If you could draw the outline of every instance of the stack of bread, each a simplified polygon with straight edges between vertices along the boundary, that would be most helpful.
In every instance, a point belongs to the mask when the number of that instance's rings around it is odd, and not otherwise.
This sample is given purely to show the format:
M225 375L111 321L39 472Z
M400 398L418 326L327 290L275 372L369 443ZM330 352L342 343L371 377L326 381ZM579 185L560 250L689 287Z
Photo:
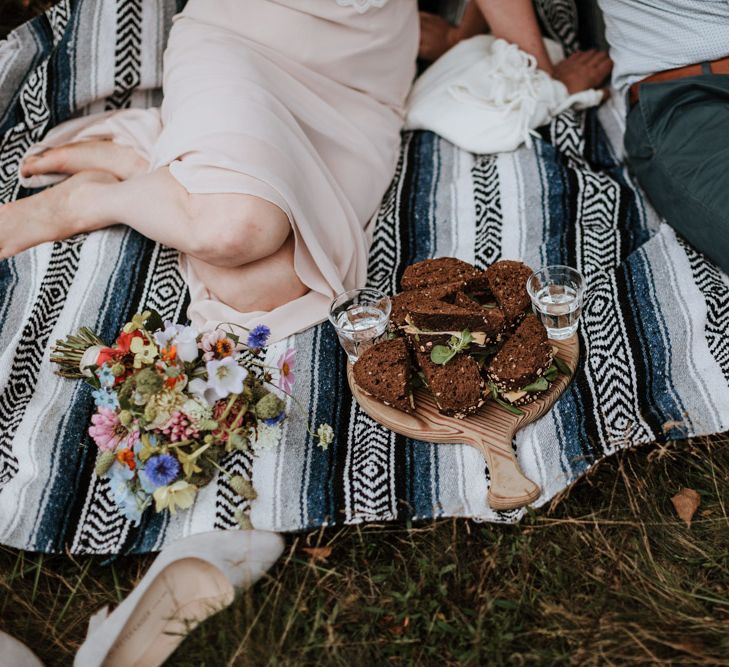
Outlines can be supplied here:
M389 337L364 351L353 367L354 379L360 389L386 404L406 412L415 411L413 388L424 384L432 394L442 414L462 418L477 411L486 400L493 399L512 412L520 414L518 406L530 402L547 390L558 374L570 371L556 356L543 325L533 314L528 314L530 300L525 286L533 270L519 261L498 261L483 271L457 258L446 257L419 262L406 268L401 281L402 291L393 297Z

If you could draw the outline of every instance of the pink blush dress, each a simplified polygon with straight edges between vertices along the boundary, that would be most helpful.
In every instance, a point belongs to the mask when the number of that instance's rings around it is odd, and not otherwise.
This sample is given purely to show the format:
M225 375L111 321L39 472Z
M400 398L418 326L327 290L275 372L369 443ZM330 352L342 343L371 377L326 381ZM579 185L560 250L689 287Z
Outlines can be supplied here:
M175 18L164 57L164 96L161 109L132 109L78 118L54 128L41 143L31 148L28 155L68 142L105 138L133 147L150 162L150 172L165 166L189 193L238 193L260 197L277 205L289 216L295 238L295 271L311 292L270 312L240 313L215 298L200 281L183 255L179 261L191 293L190 320L203 330L228 321L244 326L268 324L276 341L324 320L333 295L365 284L370 233L369 224L395 171L406 100L414 76L418 42L417 0L191 0ZM22 179L28 186L48 185L62 176Z

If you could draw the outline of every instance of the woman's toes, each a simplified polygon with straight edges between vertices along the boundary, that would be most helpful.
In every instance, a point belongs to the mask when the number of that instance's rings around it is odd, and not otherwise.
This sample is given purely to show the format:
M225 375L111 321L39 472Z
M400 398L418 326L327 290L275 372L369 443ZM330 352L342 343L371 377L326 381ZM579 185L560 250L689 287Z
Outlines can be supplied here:
M87 171L104 171L122 180L147 170L148 164L133 148L116 144L110 140L101 139L77 142L49 149L38 155L27 158L21 172L24 177L54 173L72 175Z

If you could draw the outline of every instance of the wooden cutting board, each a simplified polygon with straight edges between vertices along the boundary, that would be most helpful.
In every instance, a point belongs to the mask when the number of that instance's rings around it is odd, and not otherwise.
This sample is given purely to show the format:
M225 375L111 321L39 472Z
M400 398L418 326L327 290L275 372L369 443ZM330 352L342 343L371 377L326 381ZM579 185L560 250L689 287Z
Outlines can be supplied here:
M542 490L522 473L512 447L513 437L518 430L542 417L553 405L569 384L577 366L579 355L579 338L575 335L565 341L550 341L558 350L557 355L569 366L573 373L570 377L560 374L547 392L537 400L521 408L523 415L514 415L491 399L475 414L459 420L439 413L434 399L427 389L422 388L415 390L416 412L412 415L385 405L360 389L354 382L351 363L348 367L348 381L353 394L364 411L375 420L387 428L404 436L422 441L440 443L467 444L476 448L484 455L490 472L490 486L487 498L489 506L496 510L514 509L528 505L539 497Z

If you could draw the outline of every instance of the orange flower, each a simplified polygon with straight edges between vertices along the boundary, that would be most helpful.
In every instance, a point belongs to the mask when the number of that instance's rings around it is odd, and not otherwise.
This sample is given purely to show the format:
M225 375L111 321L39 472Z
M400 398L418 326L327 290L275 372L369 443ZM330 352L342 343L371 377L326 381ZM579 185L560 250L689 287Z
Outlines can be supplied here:
M172 345L173 346L163 348L161 351L161 356L162 360L169 363L173 362L176 358L177 354L177 350L176 346Z
M135 470L136 464L133 450L129 447L118 452L116 455L117 460L121 463L125 465L131 470Z
M215 342L215 348L216 358L221 359L229 356L233 354L234 349L234 345L232 340L228 338L224 338Z

